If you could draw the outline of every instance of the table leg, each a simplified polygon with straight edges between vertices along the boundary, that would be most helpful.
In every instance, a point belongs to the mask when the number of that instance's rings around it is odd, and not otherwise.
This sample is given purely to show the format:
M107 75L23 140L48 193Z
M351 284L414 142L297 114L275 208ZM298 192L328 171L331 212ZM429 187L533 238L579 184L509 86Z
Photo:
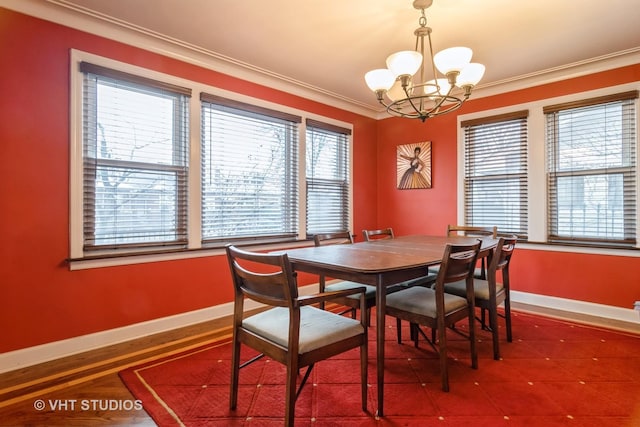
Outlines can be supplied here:
M382 282L382 278L378 275L376 286L376 338L377 360L377 392L378 408L377 415L382 418L384 402L383 396L384 378L384 355L385 333L386 292L386 290L383 286Z

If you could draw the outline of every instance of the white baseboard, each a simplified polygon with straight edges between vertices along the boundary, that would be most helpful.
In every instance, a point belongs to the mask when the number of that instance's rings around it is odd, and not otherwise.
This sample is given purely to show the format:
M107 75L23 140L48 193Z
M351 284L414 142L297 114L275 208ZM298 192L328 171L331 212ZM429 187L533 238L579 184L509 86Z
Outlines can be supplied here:
M582 301L515 291L511 291L511 301L558 310L615 320L632 323L640 325L640 312L637 310Z
M227 303L218 306L153 320L118 328L53 342L0 354L0 373L17 369L61 358L142 337L198 323L225 316L232 312L233 304Z
M0 373L6 372L38 364L84 352L171 330L196 324L233 314L233 303L226 303L216 306L114 329L58 341L0 354ZM512 301L554 309L640 324L640 312L633 309L627 309L599 304L520 292L512 290L511 295ZM317 291L317 284L300 287L300 294L309 294ZM247 301L247 309L256 308L260 305Z
M150 335L192 325L227 316L233 315L233 303L226 303L212 307L153 320L109 330L53 342L0 354L0 373L6 372L34 365L96 349L144 337ZM317 290L317 284L302 287L298 290L301 295L312 293ZM247 310L258 308L259 304L248 301L244 304Z

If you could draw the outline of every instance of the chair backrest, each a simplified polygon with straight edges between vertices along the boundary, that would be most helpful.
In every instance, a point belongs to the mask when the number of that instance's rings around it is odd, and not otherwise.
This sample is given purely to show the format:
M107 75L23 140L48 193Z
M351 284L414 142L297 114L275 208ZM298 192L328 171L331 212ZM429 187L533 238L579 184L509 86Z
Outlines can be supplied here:
M339 232L318 234L314 235L314 242L315 246L320 246L324 244L349 244L353 243L353 237L349 230L343 232Z
M298 291L295 272L293 272L287 254L276 255L251 252L240 249L232 245L227 245L226 251L235 292L236 303L241 303L245 297L267 305L287 307L291 306L294 299L298 298Z
M512 236L508 237L500 237L492 255L488 271L489 277L495 277L495 273L500 270L504 270L508 271L509 264L514 251L517 240L517 236Z
M472 226L467 226L453 225L449 224L447 228L447 236L457 235L461 234L465 236L490 236L495 239L498 233L497 226L488 227Z
M385 229L369 230L362 230L363 236L365 241L380 239L385 239L394 238L393 228L383 228Z
M460 245L448 244L446 245L441 264L436 281L436 291L444 292L444 284L464 280L468 280L473 281L473 276L476 262L480 248L481 242L480 241L469 245Z

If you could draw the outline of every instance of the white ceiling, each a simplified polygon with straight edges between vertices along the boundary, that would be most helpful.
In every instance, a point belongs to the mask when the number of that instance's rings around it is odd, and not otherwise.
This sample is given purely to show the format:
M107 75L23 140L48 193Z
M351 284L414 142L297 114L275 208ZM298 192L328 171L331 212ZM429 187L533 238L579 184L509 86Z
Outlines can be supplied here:
M363 76L367 70L384 67L385 58L394 51L413 49L415 44L413 32L418 26L419 11L413 8L411 0L56 0L48 0L47 6L64 9L66 13L89 15L167 40L195 49L201 54L214 55L276 76L378 110L374 96L366 86ZM633 55L640 53L640 0L436 0L427 11L428 26L432 28L434 51L457 45L472 47L474 53L473 61L486 64L486 72L479 88L495 85L605 58Z

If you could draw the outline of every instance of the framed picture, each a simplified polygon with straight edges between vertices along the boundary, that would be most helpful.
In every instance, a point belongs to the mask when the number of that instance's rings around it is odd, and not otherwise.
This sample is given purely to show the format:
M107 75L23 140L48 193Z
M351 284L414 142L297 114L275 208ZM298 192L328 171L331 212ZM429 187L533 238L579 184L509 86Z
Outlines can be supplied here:
M397 189L431 189L431 141L402 145L397 145Z

